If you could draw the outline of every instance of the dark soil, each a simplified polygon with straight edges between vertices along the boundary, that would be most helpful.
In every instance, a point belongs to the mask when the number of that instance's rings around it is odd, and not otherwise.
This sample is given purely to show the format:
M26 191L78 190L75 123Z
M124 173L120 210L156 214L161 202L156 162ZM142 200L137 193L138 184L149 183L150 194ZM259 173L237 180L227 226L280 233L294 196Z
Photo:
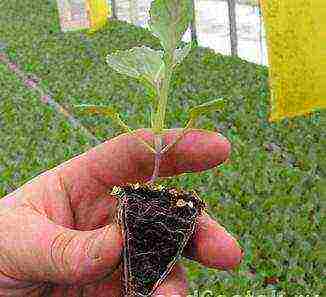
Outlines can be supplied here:
M120 223L123 229L125 245L124 252L124 276L125 292L124 296L133 297L147 297L152 295L156 289L164 280L182 254L184 248L194 232L197 217L205 207L205 205L193 190L191 193L180 190L158 186L137 184L124 186L120 190L120 204L119 217Z

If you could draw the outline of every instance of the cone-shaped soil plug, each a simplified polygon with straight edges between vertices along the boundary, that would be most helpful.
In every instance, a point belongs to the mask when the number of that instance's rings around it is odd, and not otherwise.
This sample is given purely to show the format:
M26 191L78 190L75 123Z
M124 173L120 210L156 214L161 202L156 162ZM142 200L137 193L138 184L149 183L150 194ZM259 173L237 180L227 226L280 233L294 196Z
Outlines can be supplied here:
M199 215L205 207L205 205L194 191L190 193L172 188L165 188L161 186L147 185L137 185L129 185L119 188L118 195L120 199L119 217L119 221L122 227L124 240L124 296L129 297L148 297L152 295L160 284L162 283L182 254L184 248L193 234L196 224Z

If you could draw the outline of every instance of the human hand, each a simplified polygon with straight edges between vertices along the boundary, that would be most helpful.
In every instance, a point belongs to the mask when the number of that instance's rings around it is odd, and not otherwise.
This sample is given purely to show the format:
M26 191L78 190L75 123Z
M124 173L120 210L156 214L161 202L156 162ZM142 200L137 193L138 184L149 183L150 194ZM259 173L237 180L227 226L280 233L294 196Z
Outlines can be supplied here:
M154 165L154 155L150 152L132 135L122 134L59 166L42 174L7 196L0 200L0 296L112 296L116 297L121 296L122 289L120 265L123 242L120 227L113 222L117 203L116 199L108 194L114 186L130 183L149 181ZM196 172L213 168L227 159L230 151L230 144L226 139L214 133L201 130L192 130L174 147L163 156L159 176L164 177L172 176L187 172ZM208 267L222 269L231 269L239 264L242 258L242 251L234 239L216 222L205 214L199 218L196 230L186 256L199 262ZM178 263L167 279L156 292L156 296L187 296L187 280L183 269ZM168 130L163 143L171 143L177 137L178 129ZM153 142L153 133L144 129L136 131L138 135L149 142Z

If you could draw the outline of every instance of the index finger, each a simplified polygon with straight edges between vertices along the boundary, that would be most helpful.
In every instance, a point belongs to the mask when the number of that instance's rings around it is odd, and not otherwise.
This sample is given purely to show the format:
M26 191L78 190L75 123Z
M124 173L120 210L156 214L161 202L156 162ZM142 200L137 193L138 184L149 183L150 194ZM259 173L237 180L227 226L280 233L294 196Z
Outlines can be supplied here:
M153 172L155 155L151 152L133 136L129 134L123 134L92 149L84 154L70 160L55 168L52 173L60 175L64 180L67 187L72 203L98 197L114 186L122 185L127 183L144 182L148 182ZM228 158L230 151L230 143L223 137L217 133L198 129L194 129L184 136L184 138L169 151L163 155L159 175L161 177L165 177L172 176L187 172L196 172L206 170L214 167L222 163ZM177 137L180 132L176 129L167 131L163 138L163 142L166 144L172 143ZM136 132L141 138L150 143L154 143L154 134L149 130L142 129Z

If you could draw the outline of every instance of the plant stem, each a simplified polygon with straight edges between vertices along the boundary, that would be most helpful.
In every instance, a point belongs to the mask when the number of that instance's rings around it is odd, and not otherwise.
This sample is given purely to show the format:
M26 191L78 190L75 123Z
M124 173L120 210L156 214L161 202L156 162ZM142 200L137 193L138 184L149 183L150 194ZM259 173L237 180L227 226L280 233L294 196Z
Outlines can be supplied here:
M137 132L129 128L129 126L122 121L120 117L118 117L114 120L128 133L129 133L135 137L144 145L153 153L156 154L157 151L150 146L152 145L149 144L144 140L136 134L134 133Z
M183 128L180 134L179 134L174 142L168 145L167 145L163 148L162 134L155 135L155 148L156 152L155 157L155 164L153 174L150 181L153 184L158 177L160 164L162 155L168 151L174 146L187 134L193 126L194 124L194 120L190 119L187 124L185 128Z
M166 53L164 57L165 65L166 65L164 78L162 83L162 87L160 88L158 93L159 95L159 100L158 104L157 113L154 121L154 125L153 129L155 134L161 134L164 127L165 118L168 98L169 93L170 81L172 76L173 68L173 56L172 52L170 53Z
M155 148L156 152L155 157L155 164L153 174L151 178L150 183L154 183L157 178L158 178L161 160L163 141L162 137L164 126L166 111L169 92L170 82L172 76L173 66L173 53L166 53L164 58L166 67L165 68L165 73L161 88L158 88L158 95L159 99L157 111L155 118L153 122L153 129L155 136Z
M159 176L159 172L161 159L162 154L161 153L162 148L163 144L162 137L159 133L158 135L155 135L155 148L156 152L155 157L155 163L154 167L153 174L149 183L154 184L154 183Z
M172 143L166 146L162 149L161 154L162 155L172 148L174 146L185 136L187 132L189 132L191 128L192 128L194 124L194 120L192 119L190 119L186 126L177 137L175 141Z

